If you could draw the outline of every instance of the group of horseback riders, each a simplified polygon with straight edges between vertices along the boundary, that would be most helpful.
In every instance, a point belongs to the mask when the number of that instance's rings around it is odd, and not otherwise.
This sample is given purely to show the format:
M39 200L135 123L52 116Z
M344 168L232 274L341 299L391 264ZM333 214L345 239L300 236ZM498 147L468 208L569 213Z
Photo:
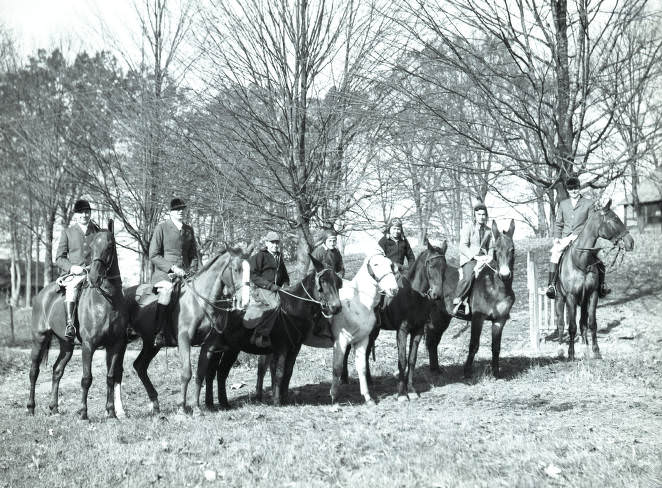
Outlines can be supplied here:
M157 297L156 325L158 330L154 340L154 347L169 346L165 330L167 310L177 283L198 270L198 252L193 228L183 220L186 204L181 198L174 198L170 203L169 217L156 226L149 247L149 260L155 266L151 281ZM71 343L76 336L75 321L75 308L78 291L87 274L85 266L89 264L89 248L85 237L99 231L99 227L90 219L91 207L87 200L77 200L74 205L72 224L62 231L55 262L63 273L57 281L65 290L66 327L65 336ZM471 314L467 298L475 275L494 258L492 234L487 224L488 210L484 203L480 202L473 206L472 220L461 228L459 244L460 273L451 315L467 320ZM581 195L579 178L573 176L568 178L565 184L569 197L559 203L554 226L554 239L551 255L547 296L555 299L558 263L563 251L576 239L584 225L594 204L592 200ZM265 247L250 257L251 301L260 304L265 308L277 308L280 303L279 290L291 283L280 248L280 235L271 230L264 238ZM408 267L414 264L415 256L404 234L401 219L395 218L390 221L378 243L387 258L402 269L406 258ZM332 229L323 231L312 253L313 257L342 278L345 273L343 259L337 247L337 233ZM259 347L269 347L269 327L257 327L251 341ZM611 291L604 284L605 267L599 262L599 296L603 297ZM329 322L321 318L313 332L321 336L330 335Z

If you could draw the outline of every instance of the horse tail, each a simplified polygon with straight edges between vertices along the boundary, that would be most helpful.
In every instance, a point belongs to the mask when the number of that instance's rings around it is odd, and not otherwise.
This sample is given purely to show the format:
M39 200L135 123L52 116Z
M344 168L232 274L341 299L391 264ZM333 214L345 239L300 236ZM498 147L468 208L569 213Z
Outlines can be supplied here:
M48 360L48 355L52 339L53 334L50 330L46 335L43 346L44 350L40 366L40 368L44 368L47 366Z

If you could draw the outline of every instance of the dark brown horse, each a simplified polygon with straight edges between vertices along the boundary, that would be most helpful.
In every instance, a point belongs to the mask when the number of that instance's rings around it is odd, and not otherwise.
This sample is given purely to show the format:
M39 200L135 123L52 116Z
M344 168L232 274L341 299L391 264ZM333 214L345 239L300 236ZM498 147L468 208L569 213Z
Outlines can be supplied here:
M514 268L515 250L512 238L516 224L511 220L508 231L501 233L495 222L492 223L492 239L494 243L494 259L483 268L475 279L470 292L471 324L471 335L468 356L464 366L464 376L469 379L472 374L472 364L480 344L480 338L484 321L489 319L492 323L492 372L495 377L499 377L499 359L502 333L504 325L510 317L510 311L515 301L515 297L512 287Z
M406 276L402 278L402 285L393 299L383 310L380 328L386 330L395 330L397 334L399 376L397 390L399 401L408 400L410 394L417 395L413 382L419 344L424 334L426 324L430 319L433 310L441 306L442 299L444 295L444 275L447 265L445 255L447 247L445 240L439 248L433 245L426 240L427 249L420 254ZM376 328L371 335L371 344L373 344L380 330ZM366 351L367 357L374 346L370 345ZM409 351L407 354L407 342L409 342ZM347 352L345 358L345 364L347 359Z
M241 312L227 312L224 318L223 333L221 339L224 349L218 368L218 395L221 408L229 408L226 391L226 382L228 374L240 351L260 355L273 354L271 363L272 375L272 397L274 406L279 406L287 402L289 383L297 356L303 343L313 326L322 315L329 317L341 311L341 304L337 290L342 286L342 280L332 271L324 268L322 264L311 256L315 269L294 286L279 291L281 303L277 309L265 313L262 320L275 320L270 334L271 348L260 348L250 342L253 331L244 326Z
M78 337L81 343L83 373L81 382L82 390L82 405L78 412L81 419L88 419L87 406L88 391L92 382L91 366L93 354L98 347L106 348L107 378L106 416L112 418L116 417L116 413L122 415L123 411L119 395L114 395L115 385L121 383L123 358L126 348L126 332L127 316L123 298L112 219L107 230L89 236L91 263L88 268L87 281L81 292L77 307ZM53 334L59 339L60 352L53 366L51 401L49 406L51 413L58 413L58 389L64 370L72 355L74 345L66 340L64 334L66 321L62 294L57 283L51 283L36 296L32 312L32 344L29 399L27 406L28 413L33 414L35 406L35 386L39 373L40 364L47 354Z
M583 342L588 349L587 329L591 331L593 357L601 358L597 340L596 310L598 301L598 259L597 252L601 249L595 247L598 237L611 241L620 254L623 250L630 251L634 248L634 240L620 219L611 209L611 199L605 206L590 213L586 223L578 236L563 255L559 265L559 286L561 298L556 301L558 334L561 342L563 334L562 323L563 306L565 305L569 336L568 359L573 360L575 356L574 345L577 327L576 320L576 309L580 306L580 330Z
M169 309L169 329L167 333L176 338L181 367L181 382L180 397L178 403L179 411L188 413L190 409L187 405L187 390L192 375L190 355L192 346L201 345L196 378L195 404L193 408L200 412L199 395L202 383L207 373L208 365L218 339L219 332L215 327L218 322L218 315L228 308L226 297L228 290L233 295L238 296L242 287L243 261L250 253L250 249L246 251L238 248L230 248L212 259L193 277L183 282L179 296L174 296ZM127 289L125 293L129 311L131 326L142 339L142 349L133 365L148 394L151 412L155 413L160 411L158 395L147 372L150 363L160 349L154 346L156 301L152 300L147 306L136 299L136 286Z

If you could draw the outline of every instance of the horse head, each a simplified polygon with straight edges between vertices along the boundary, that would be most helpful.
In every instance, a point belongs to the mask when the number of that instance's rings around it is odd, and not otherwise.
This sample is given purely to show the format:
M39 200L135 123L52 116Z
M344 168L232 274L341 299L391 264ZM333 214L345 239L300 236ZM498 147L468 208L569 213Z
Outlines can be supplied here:
M423 240L428 248L421 254L410 272L410 280L414 289L428 298L433 300L437 300L443 298L444 278L447 265L445 254L447 247L447 242L444 240L441 245L437 247L430 243L427 237Z
M598 235L603 238L612 242L614 246L630 251L634 249L634 241L626 227L620 219L611 208L611 198L605 206L597 210L602 220L602 222L598 230Z
M499 276L504 280L510 280L513 278L514 262L514 248L513 237L515 226L514 220L511 219L509 229L505 232L500 232L495 221L492 222L492 236L494 244L496 265L496 270Z
M89 241L91 262L87 278L90 285L95 288L100 287L104 279L112 278L116 278L120 276L108 276L114 271L119 275L115 242L112 218L108 226L108 230L95 233L88 236Z
M319 303L321 307L323 315L328 318L332 315L337 314L341 309L341 302L339 296L338 291L342 286L342 279L333 271L325 268L324 265L310 254L309 254L315 270L313 296Z
M247 261L254 248L252 244L245 250L240 247L225 246L229 258L227 263L223 268L221 272L221 279L223 283L223 294L236 297L237 306L240 308L248 302L248 294L244 292L244 288L248 289L248 283L250 280L250 267Z
M392 298L398 291L398 285L395 273L397 269L393 262L388 258L383 253L377 253L367 258L365 262L368 273L377 284L378 291Z

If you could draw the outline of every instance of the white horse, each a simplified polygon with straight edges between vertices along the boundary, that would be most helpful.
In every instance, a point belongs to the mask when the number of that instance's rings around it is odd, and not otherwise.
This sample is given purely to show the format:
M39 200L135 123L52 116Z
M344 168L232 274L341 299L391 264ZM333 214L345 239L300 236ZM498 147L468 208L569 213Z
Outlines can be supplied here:
M378 304L382 295L393 296L398 292L398 286L393 263L384 254L380 248L366 258L352 281L343 280L343 285L339 292L342 305L341 311L330 319L334 342L329 338L316 336L311 333L304 339L304 344L312 347L325 348L333 347L333 376L330 392L332 403L336 402L345 353L350 343L355 352L356 368L359 377L360 391L367 405L376 405L369 393L366 375L366 351L370 334L377 323L374 309ZM268 359L259 361L256 391L257 398L261 400L263 379Z

